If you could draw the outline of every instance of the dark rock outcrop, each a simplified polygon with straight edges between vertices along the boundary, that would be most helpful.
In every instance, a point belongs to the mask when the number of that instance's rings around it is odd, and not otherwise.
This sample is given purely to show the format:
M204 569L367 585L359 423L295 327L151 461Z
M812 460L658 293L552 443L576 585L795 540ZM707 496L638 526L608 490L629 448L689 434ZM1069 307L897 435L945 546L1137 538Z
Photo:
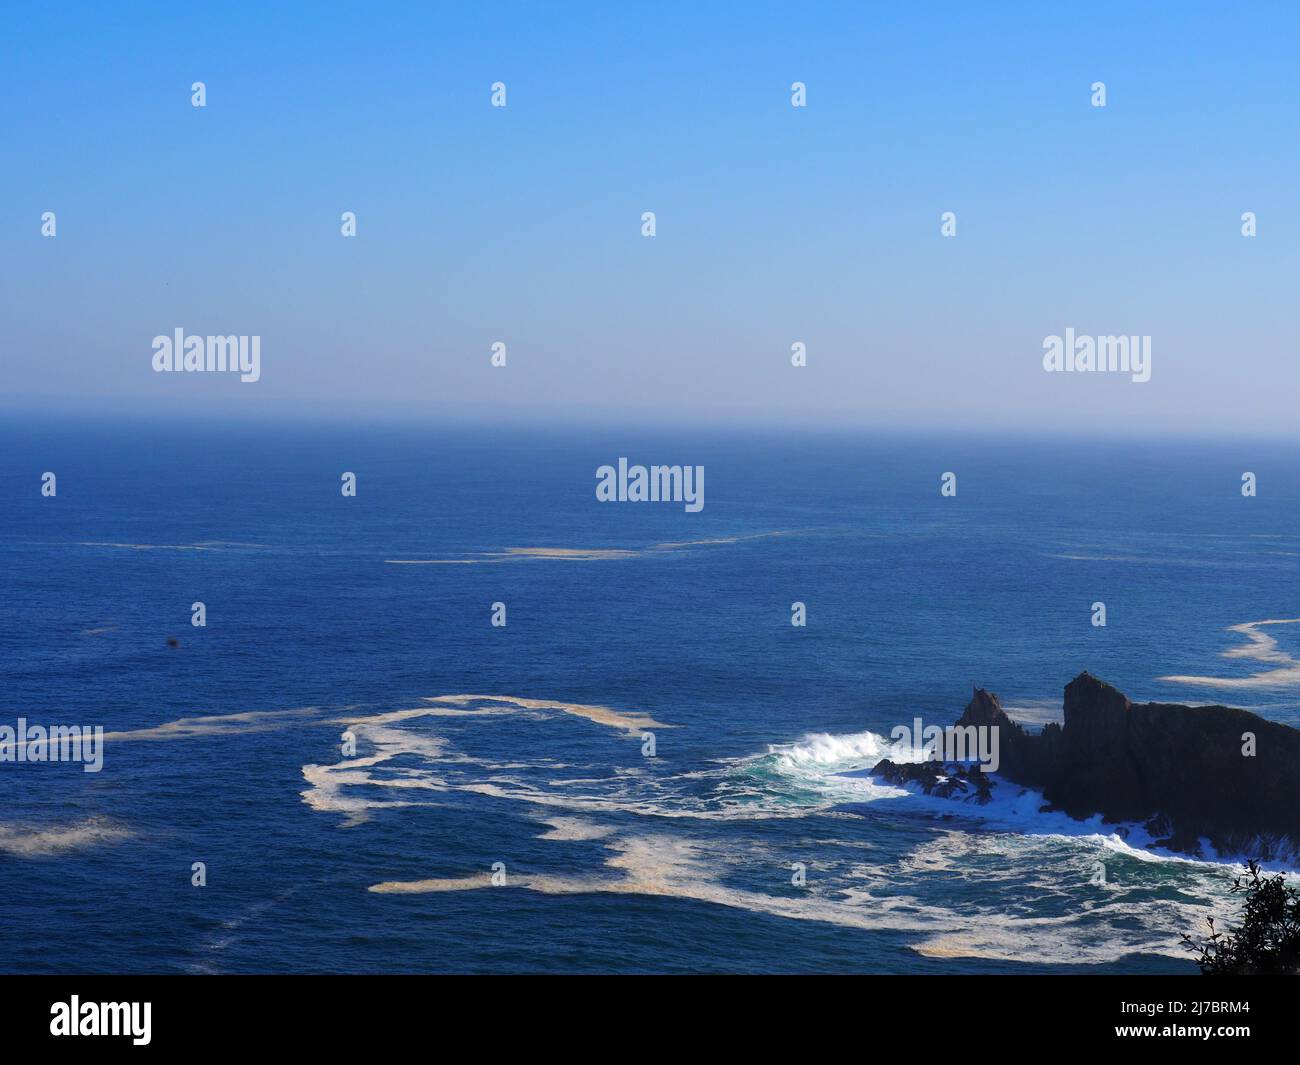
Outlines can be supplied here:
M995 695L979 688L956 724L997 727L1000 749L999 776L1042 792L1049 805L1079 818L1100 814L1110 822L1144 822L1159 846L1194 855L1201 852L1200 839L1205 838L1221 853L1246 853L1267 858L1300 845L1300 730L1266 720L1250 712L1217 705L1195 707L1159 703L1133 704L1118 690L1085 672L1065 686L1063 725L1052 723L1032 734L1007 716ZM871 773L891 782L907 782L897 772L904 767L885 761ZM1248 733L1254 736L1254 756L1244 754Z
M991 776L975 766L933 760L919 762L895 763L887 759L874 766L870 774L896 786L917 785L925 794L945 798L959 798L983 804L991 799Z

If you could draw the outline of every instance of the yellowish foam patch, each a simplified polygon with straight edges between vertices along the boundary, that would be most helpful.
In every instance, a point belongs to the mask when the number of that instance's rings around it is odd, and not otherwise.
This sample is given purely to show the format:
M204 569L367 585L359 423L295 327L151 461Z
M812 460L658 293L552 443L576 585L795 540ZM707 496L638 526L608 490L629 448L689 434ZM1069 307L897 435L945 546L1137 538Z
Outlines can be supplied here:
M626 549L580 549L558 548L517 547L506 549L505 554L512 557L547 558L592 560L635 557L639 552Z
M354 715L329 718L332 724L346 727L375 748L369 756L346 758L332 765L307 764L301 769L308 786L300 796L314 810L344 814L343 828L359 825L369 818L371 810L411 806L414 801L359 797L346 793L348 788L369 785L385 788L442 792L453 790L551 806L571 805L586 810L592 802L559 800L523 787L513 790L488 781L454 784L428 769L398 771L395 775L374 775L370 771L403 755L416 755L432 766L444 762L467 763L467 757L448 750L448 742L438 735L400 729L402 722L431 717L449 718L555 712L576 716L639 737L645 728L669 728L646 714L613 710L607 707L507 696L456 694L425 698L428 705L360 716Z
M608 727L618 728L637 735L648 728L668 728L675 727L659 721L644 713L631 711L619 711L608 707L519 697L469 694L441 696L429 701L455 705L482 702L510 705L529 710L551 710L583 718Z
M614 832L611 827L599 825L576 818L557 817L548 820L549 830L539 835L539 839L558 841L586 841L604 838Z
M509 872L503 886L551 895L603 893L670 897L697 901L790 919L814 921L852 929L902 931L925 937L911 948L926 957L974 957L1045 964L1111 962L1132 951L1185 958L1175 930L1193 926L1205 914L1205 909L1171 901L1153 909L1147 901L1112 906L1110 917L1126 922L1143 915L1152 935L1140 947L1099 937L1093 913L1086 911L1057 917L1026 918L983 910L962 911L928 904L909 896L876 896L864 889L844 889L829 895L809 890L790 897L737 888L719 882L720 864L708 846L661 835L619 837L606 845L613 852L604 865L621 876L576 876ZM476 890L493 886L489 873L465 877L415 881L390 881L370 887L371 892L416 894L437 891Z
M460 878L429 879L409 882L393 881L378 883L367 888L370 892L384 894L400 894L471 890L491 886L491 874L484 873L478 875Z
M230 548L260 548L266 546L258 544L221 541L204 541L191 544L164 544L117 542L80 542L79 546L137 550L215 551Z
M1226 630L1246 637L1246 645L1230 648L1220 654L1225 658L1244 659L1274 664L1277 668L1265 670L1243 677L1223 677L1192 675L1173 675L1160 677L1160 681L1233 690L1295 686L1300 683L1300 660L1280 650L1276 639L1261 630L1264 626L1300 624L1300 619L1267 619L1231 626Z
M477 557L453 559L385 559L385 563L409 565L476 564L492 564L524 559L545 559L579 561L596 561L637 557L643 551L628 549L586 549L531 547L511 547L499 552L477 552Z
M287 718L299 718L319 713L314 707L279 711L252 711L223 715L209 715L184 718L146 728L105 733L103 739L118 741L141 740L171 740L207 736L237 734L271 730L285 727L291 723Z
M119 841L131 837L132 833L124 827L105 820L91 818L79 823L39 828L28 828L0 823L0 852L23 858L41 857L57 855L99 844Z
M752 534L681 541L655 543L641 548L613 549L597 548L508 547L500 551L472 552L473 557L462 558L414 559L384 559L385 563L404 565L485 564L497 564L514 560L537 559L580 561L600 561L633 558L700 547L727 545L753 540L798 534L791 531L779 530Z

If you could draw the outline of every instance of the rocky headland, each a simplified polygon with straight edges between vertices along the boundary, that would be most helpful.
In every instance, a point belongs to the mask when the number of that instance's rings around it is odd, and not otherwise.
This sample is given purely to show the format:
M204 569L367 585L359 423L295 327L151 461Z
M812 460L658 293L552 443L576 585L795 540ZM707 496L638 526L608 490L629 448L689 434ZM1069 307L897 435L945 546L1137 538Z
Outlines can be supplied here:
M1049 723L1039 732L1030 732L1005 714L996 695L978 688L955 726L997 727L1001 760L996 774L987 774L974 766L938 762L896 763L886 759L871 769L871 775L891 784L917 786L928 794L989 802L989 775L1042 792L1048 808L1082 819L1099 814L1108 822L1142 823L1156 846L1194 856L1204 855L1206 841L1221 855L1244 855L1266 859L1294 854L1300 839L1300 731L1237 708L1153 703L1133 704L1116 688L1084 672L1065 686L1063 724Z

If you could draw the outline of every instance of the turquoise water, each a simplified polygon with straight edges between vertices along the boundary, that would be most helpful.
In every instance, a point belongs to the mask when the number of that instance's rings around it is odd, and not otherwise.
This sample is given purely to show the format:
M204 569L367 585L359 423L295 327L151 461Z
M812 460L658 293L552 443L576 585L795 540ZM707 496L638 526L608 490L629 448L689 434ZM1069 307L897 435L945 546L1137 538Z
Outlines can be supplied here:
M1062 686L1085 667L1140 700L1231 703L1295 725L1300 626L1229 627L1295 618L1300 534L1300 450L1294 444L1054 440L686 430L269 426L127 420L8 422L0 430L0 723L101 724L108 733L102 773L67 764L0 764L0 968L9 971L744 971L996 972L1033 970L1193 971L1177 936L1227 905L1231 865L1151 853L1110 826L1040 813L1037 797L1006 785L986 810L900 793L865 777L900 723L950 723L978 683L1035 725L1059 715ZM705 508L595 501L595 469L626 455L632 462L704 465ZM1245 470L1259 475L1258 498L1240 496ZM340 495L342 472L357 473L357 497ZM944 471L957 473L957 496L939 495ZM42 472L57 473L56 497L40 495ZM806 604L807 627L790 625L793 602ZM1106 628L1091 625L1093 602L1107 604ZM193 602L205 603L207 626L190 625ZM495 602L506 604L506 626L490 624Z

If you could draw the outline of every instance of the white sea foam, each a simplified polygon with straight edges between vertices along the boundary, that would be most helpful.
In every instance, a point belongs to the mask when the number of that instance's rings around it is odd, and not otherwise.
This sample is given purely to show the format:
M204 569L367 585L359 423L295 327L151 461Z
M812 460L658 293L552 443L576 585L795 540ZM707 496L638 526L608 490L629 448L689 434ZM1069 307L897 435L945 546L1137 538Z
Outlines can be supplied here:
M1115 562L1121 563L1161 565L1176 565L1201 568L1222 568L1224 564L1223 559L1197 559L1172 556L1146 556L1103 554L1058 553L1060 554L1048 554L1044 557L1070 561Z
M1289 840L1259 839L1259 846L1247 853L1221 853L1205 839L1200 840L1201 856L1192 856L1162 847L1142 822L1109 822L1100 813L1081 819L1051 807L1043 793L994 775L990 782L990 800L981 804L973 794L943 797L925 794L918 786L904 786L889 794L879 794L873 797L902 799L901 808L915 810L930 816L958 815L982 823L986 828L1028 837L1049 837L1064 841L1078 841L1145 861L1186 863L1207 866L1240 868L1247 859L1268 853L1274 858L1261 864L1264 869L1287 872L1300 868L1300 853ZM847 775L856 776L867 771L852 771Z
M359 825L379 810L459 803L458 795L522 805L549 827L537 838L559 842L592 842L607 851L602 867L586 874L511 866L505 888L545 894L601 893L666 896L847 928L904 932L918 952L935 957L982 957L1042 963L1106 963L1136 951L1186 957L1178 938L1208 915L1223 916L1226 896L1223 864L1157 851L1140 826L1106 824L1099 816L1081 821L1045 809L1042 794L995 778L988 805L934 797L875 781L868 771L886 756L901 761L921 756L874 733L812 734L754 755L680 773L634 762L615 772L558 775L556 759L497 759L456 749L440 731L453 718L482 724L464 738L490 747L495 728L508 719L550 729L574 718L605 726L614 745L645 726L647 716L605 707L509 696L448 695L410 709L335 720L353 730L364 750L331 766L305 765L303 798L314 808L344 815L344 826ZM871 845L809 836L746 833L736 822L870 817L873 809L915 820L917 833L937 833L901 861L873 866ZM480 868L457 875L375 883L369 890L385 895L489 889L492 878ZM809 887L789 893L789 862L798 859L809 866ZM1113 874L1104 884L1089 883L1092 865L1101 860ZM966 887L944 896L944 883L980 883L977 896ZM1151 883L1168 884L1170 897L1151 899ZM1040 907L1048 898L1064 913L1042 917Z
M809 734L796 743L770 746L769 752L777 756L777 765L788 768L807 766L832 766L848 763L875 763L888 755L890 743L871 731L851 734L837 735L823 733Z

